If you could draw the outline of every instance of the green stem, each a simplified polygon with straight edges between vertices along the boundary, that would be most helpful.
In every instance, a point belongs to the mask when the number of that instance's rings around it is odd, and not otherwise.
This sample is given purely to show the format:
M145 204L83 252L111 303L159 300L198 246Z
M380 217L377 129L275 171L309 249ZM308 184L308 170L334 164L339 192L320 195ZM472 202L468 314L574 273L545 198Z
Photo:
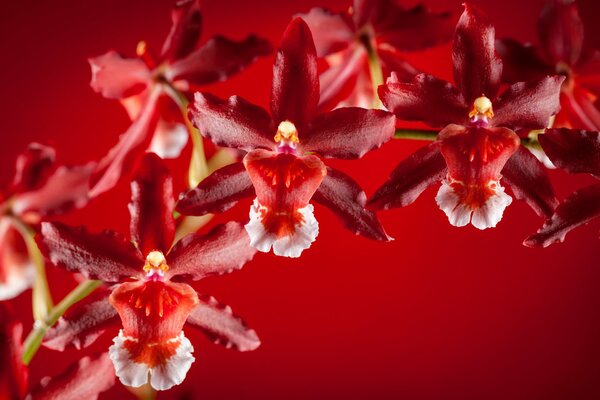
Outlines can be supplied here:
M34 329L30 332L25 341L22 359L25 365L28 365L38 350L48 329L52 327L65 312L73 305L86 297L102 284L102 281L94 280L88 280L81 283L64 298L49 312L47 316L41 319L37 319L34 324Z
M373 108L378 109L383 109L383 105L378 95L378 87L384 83L383 74L380 60L376 50L373 44L371 39L371 35L367 33L363 35L361 40L366 49L370 74L373 90L374 99L373 104Z

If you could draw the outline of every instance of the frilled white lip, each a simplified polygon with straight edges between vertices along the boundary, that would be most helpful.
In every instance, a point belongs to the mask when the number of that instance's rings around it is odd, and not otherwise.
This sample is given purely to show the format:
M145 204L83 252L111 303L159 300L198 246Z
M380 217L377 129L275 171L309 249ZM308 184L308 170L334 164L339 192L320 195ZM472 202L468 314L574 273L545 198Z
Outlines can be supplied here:
M250 221L244 226L250 238L250 245L262 252L269 252L272 248L275 255L295 258L300 256L305 249L309 248L316 239L319 232L319 227L318 222L314 216L314 207L310 204L297 210L303 216L303 222L295 225L295 230L292 234L279 237L266 229L263 223L261 215L261 211L266 209L255 199L249 213Z
M179 342L175 354L166 360L164 364L151 367L144 363L139 363L132 360L129 352L125 347L124 343L127 341L137 341L136 338L125 336L122 329L117 336L113 340L114 344L109 349L109 356L114 365L117 376L124 385L134 387L140 387L149 382L152 387L156 390L167 390L176 385L181 384L195 359L192 355L193 347L190 341L186 338L182 332L177 336L169 340L164 344L170 344L174 342ZM157 346L161 343L152 343L147 346Z
M489 186L493 193L482 206L474 207L471 205L462 203L460 197L451 185L451 182L445 179L436 196L436 201L441 210L445 212L451 225L461 227L468 225L470 223L476 228L481 230L495 227L502 218L505 208L511 204L512 199L509 195L505 193L504 189L499 183L499 181L490 181Z

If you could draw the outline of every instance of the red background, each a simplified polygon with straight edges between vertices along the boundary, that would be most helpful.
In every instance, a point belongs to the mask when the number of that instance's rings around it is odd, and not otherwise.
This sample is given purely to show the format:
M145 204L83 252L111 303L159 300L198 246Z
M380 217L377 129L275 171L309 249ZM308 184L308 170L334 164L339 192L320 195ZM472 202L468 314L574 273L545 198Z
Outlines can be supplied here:
M470 227L458 229L450 226L434 202L435 189L430 189L408 208L381 213L382 221L396 241L384 245L349 234L328 209L315 207L322 231L314 245L296 261L259 253L241 272L197 283L197 289L231 305L259 334L264 344L254 353L236 353L212 344L200 334L187 328L197 359L183 384L158 396L164 400L185 394L204 399L332 399L591 399L600 397L600 284L598 222L570 234L567 243L544 250L524 248L520 241L542 223L524 203L513 202L498 228L482 232ZM90 71L86 59L113 48L131 56L141 38L158 49L169 28L170 1L74 0L41 1L21 0L0 5L0 133L2 140L0 173L3 183L12 177L15 156L32 140L56 145L60 160L78 164L103 156L130 123L119 103L104 99L89 88ZM238 39L254 31L276 44L291 15L321 4L340 10L347 6L346 1L207 1L205 9L205 38L219 32ZM330 163L351 174L370 194L383 182L396 163L423 144L410 141L393 141L359 161ZM536 20L541 1L507 0L477 1L496 23L498 35L534 41ZM127 184L63 219L95 229L114 228L127 232ZM206 89L223 96L238 94L265 106L270 92L272 57L267 57L229 81ZM46 375L54 375L84 353L70 352L62 354L42 349L31 365L32 385ZM450 80L450 45L409 57L416 66ZM597 20L600 8L593 0L581 0L580 7L590 37L600 38ZM591 180L555 172L551 173L561 197ZM69 275L50 266L52 289L57 301L75 284ZM178 160L169 164L181 188L190 149ZM460 1L427 1L436 10L451 10L457 18L461 11ZM30 292L15 300L28 330ZM245 202L218 220L246 219L249 202ZM132 398L120 383L100 398ZM110 332L89 351L106 350L115 332Z

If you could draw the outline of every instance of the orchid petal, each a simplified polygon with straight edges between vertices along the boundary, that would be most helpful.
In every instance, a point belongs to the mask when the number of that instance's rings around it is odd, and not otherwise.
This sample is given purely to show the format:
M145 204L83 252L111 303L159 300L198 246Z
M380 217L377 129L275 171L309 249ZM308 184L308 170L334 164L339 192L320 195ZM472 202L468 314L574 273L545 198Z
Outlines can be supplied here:
M115 51L110 51L98 57L88 59L92 72L91 85L92 89L106 98L113 99L120 99L129 97L138 94L147 88L152 79L150 71L144 62L140 59L127 59L123 57Z
M322 72L319 77L320 81L320 93L319 110L325 112L334 108L340 103L360 91L359 79L358 75L365 73L367 66L367 53L361 48L355 46L347 50L329 57L328 61L330 65L329 68ZM372 89L369 85L369 93L372 93Z
M7 400L18 399L24 399L27 392L28 386L28 371L22 360L23 346L21 340L22 340L23 326L17 319L14 311L8 302L0 302L0 397Z
M200 38L202 27L201 0L184 0L176 3L171 12L172 26L170 31L163 45L161 54L162 58L171 61L178 60L185 57L195 49Z
M525 82L539 79L545 76L554 74L555 70L541 59L538 53L537 48L530 44L523 44L511 39L502 39L496 41L496 51L503 61L503 81L508 83L517 82Z
M18 193L30 191L37 189L44 185L50 174L56 158L55 150L51 147L36 143L31 143L24 152L17 157L15 175L10 189L10 193Z
M575 64L579 59L583 48L584 30L582 21L579 15L576 2L572 0L552 0L546 2L541 12L537 27L539 39L541 44L541 49L544 53L546 59L552 64L556 64L563 62L571 66Z
M35 278L35 271L33 265L30 260L22 237L18 230L14 227L9 218L3 217L0 220L0 301L7 300L16 297L24 291L30 288Z
M339 13L334 13L326 9L315 7L305 14L298 14L297 16L302 18L309 27L313 37L316 50L318 57L324 57L333 53L346 49L355 39L355 34L353 29L345 14Z
M559 129L547 129L544 135L540 135L538 139L545 152L554 164L558 167L564 169L570 173L589 173L600 178L600 133L591 131L571 130L564 128Z

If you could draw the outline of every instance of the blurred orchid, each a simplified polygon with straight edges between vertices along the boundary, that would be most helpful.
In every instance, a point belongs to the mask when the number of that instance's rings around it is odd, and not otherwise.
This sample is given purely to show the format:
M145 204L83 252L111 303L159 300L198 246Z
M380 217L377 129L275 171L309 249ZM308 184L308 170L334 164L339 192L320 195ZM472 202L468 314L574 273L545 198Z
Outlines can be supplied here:
M271 113L236 96L223 100L207 93L197 93L190 113L193 124L217 145L235 148L249 152L242 161L218 170L185 195L178 203L177 210L185 215L199 215L227 210L241 199L255 194L256 198L250 210L250 221L246 226L252 245L262 252L269 252L272 246L275 255L298 257L315 239L318 233L318 224L313 214L312 198L329 208L342 218L349 229L368 238L385 241L389 240L374 213L364 209L366 195L350 177L325 165L318 156L346 159L358 158L390 139L394 131L395 116L382 110L368 110L360 108L343 108L316 115L319 93L316 53L309 28L301 18L295 18L287 27L275 61L271 97Z
M129 129L122 135L118 143L100 162L93 176L92 196L97 196L114 186L121 176L129 172L137 159L147 149L165 158L177 158L186 144L189 133L181 108L187 106L182 101L188 93L201 86L226 79L242 70L257 58L271 52L271 47L265 40L252 35L239 42L233 41L221 36L216 36L202 44L200 40L202 21L199 0L184 0L176 4L172 12L172 28L163 45L160 55L155 57L146 42L140 42L136 50L137 58L124 58L114 50L89 60L92 71L91 87L106 98L121 100L133 122Z
M539 136L540 143L545 152L554 164L570 173L587 173L600 180L600 133L591 131L570 130L565 128L559 129L548 129L544 134ZM546 247L554 243L563 242L567 233L576 228L600 216L600 183L575 191L558 206L553 214L536 234L532 235L525 240L524 245L531 247Z
M320 76L321 96L319 106L321 110L326 111L338 106L355 106L371 108L378 102L376 90L378 85L383 84L383 77L395 71L401 80L408 81L419 72L404 59L400 52L423 50L451 40L453 24L449 13L433 13L423 5L407 8L401 5L398 0L355 0L347 12L335 13L323 8L314 8L305 14L299 14L308 24L313 35L318 57L324 58L329 66Z
M241 224L232 222L218 226L206 235L190 233L171 247L175 232L173 213L174 202L171 177L159 157L149 152L141 161L131 185L132 197L129 207L131 218L131 243L112 230L93 235L83 228L74 228L58 223L43 223L38 240L41 249L51 262L70 271L82 273L86 277L115 284L111 291L105 290L79 303L47 333L45 346L63 351L67 346L83 347L89 345L109 326L117 324L120 317L122 327L109 350L117 375L124 385L138 387L149 382L156 390L166 390L183 381L194 359L192 343L184 336L182 329L185 323L203 330L216 341L242 351L253 350L261 344L257 335L232 314L229 307L220 305L213 297L200 297L187 282L199 280L207 276L227 273L241 268L255 253Z
M542 165L520 143L519 138L513 130L523 128L539 129L546 126L551 116L559 111L559 90L564 77L547 76L535 81L515 83L497 97L503 65L494 49L494 28L483 14L472 5L467 4L456 28L452 54L456 87L447 82L426 74L417 75L411 83L401 83L392 77L387 84L380 87L380 96L385 106L400 119L422 121L434 127L443 127L435 142L418 151L398 165L388 180L374 195L369 204L376 209L387 209L409 205L428 187L440 181L442 185L435 200L454 226L464 226L470 223L478 229L493 227L501 220L504 209L513 201L500 184L502 176L517 198L525 200L540 216L549 216L558 202Z

